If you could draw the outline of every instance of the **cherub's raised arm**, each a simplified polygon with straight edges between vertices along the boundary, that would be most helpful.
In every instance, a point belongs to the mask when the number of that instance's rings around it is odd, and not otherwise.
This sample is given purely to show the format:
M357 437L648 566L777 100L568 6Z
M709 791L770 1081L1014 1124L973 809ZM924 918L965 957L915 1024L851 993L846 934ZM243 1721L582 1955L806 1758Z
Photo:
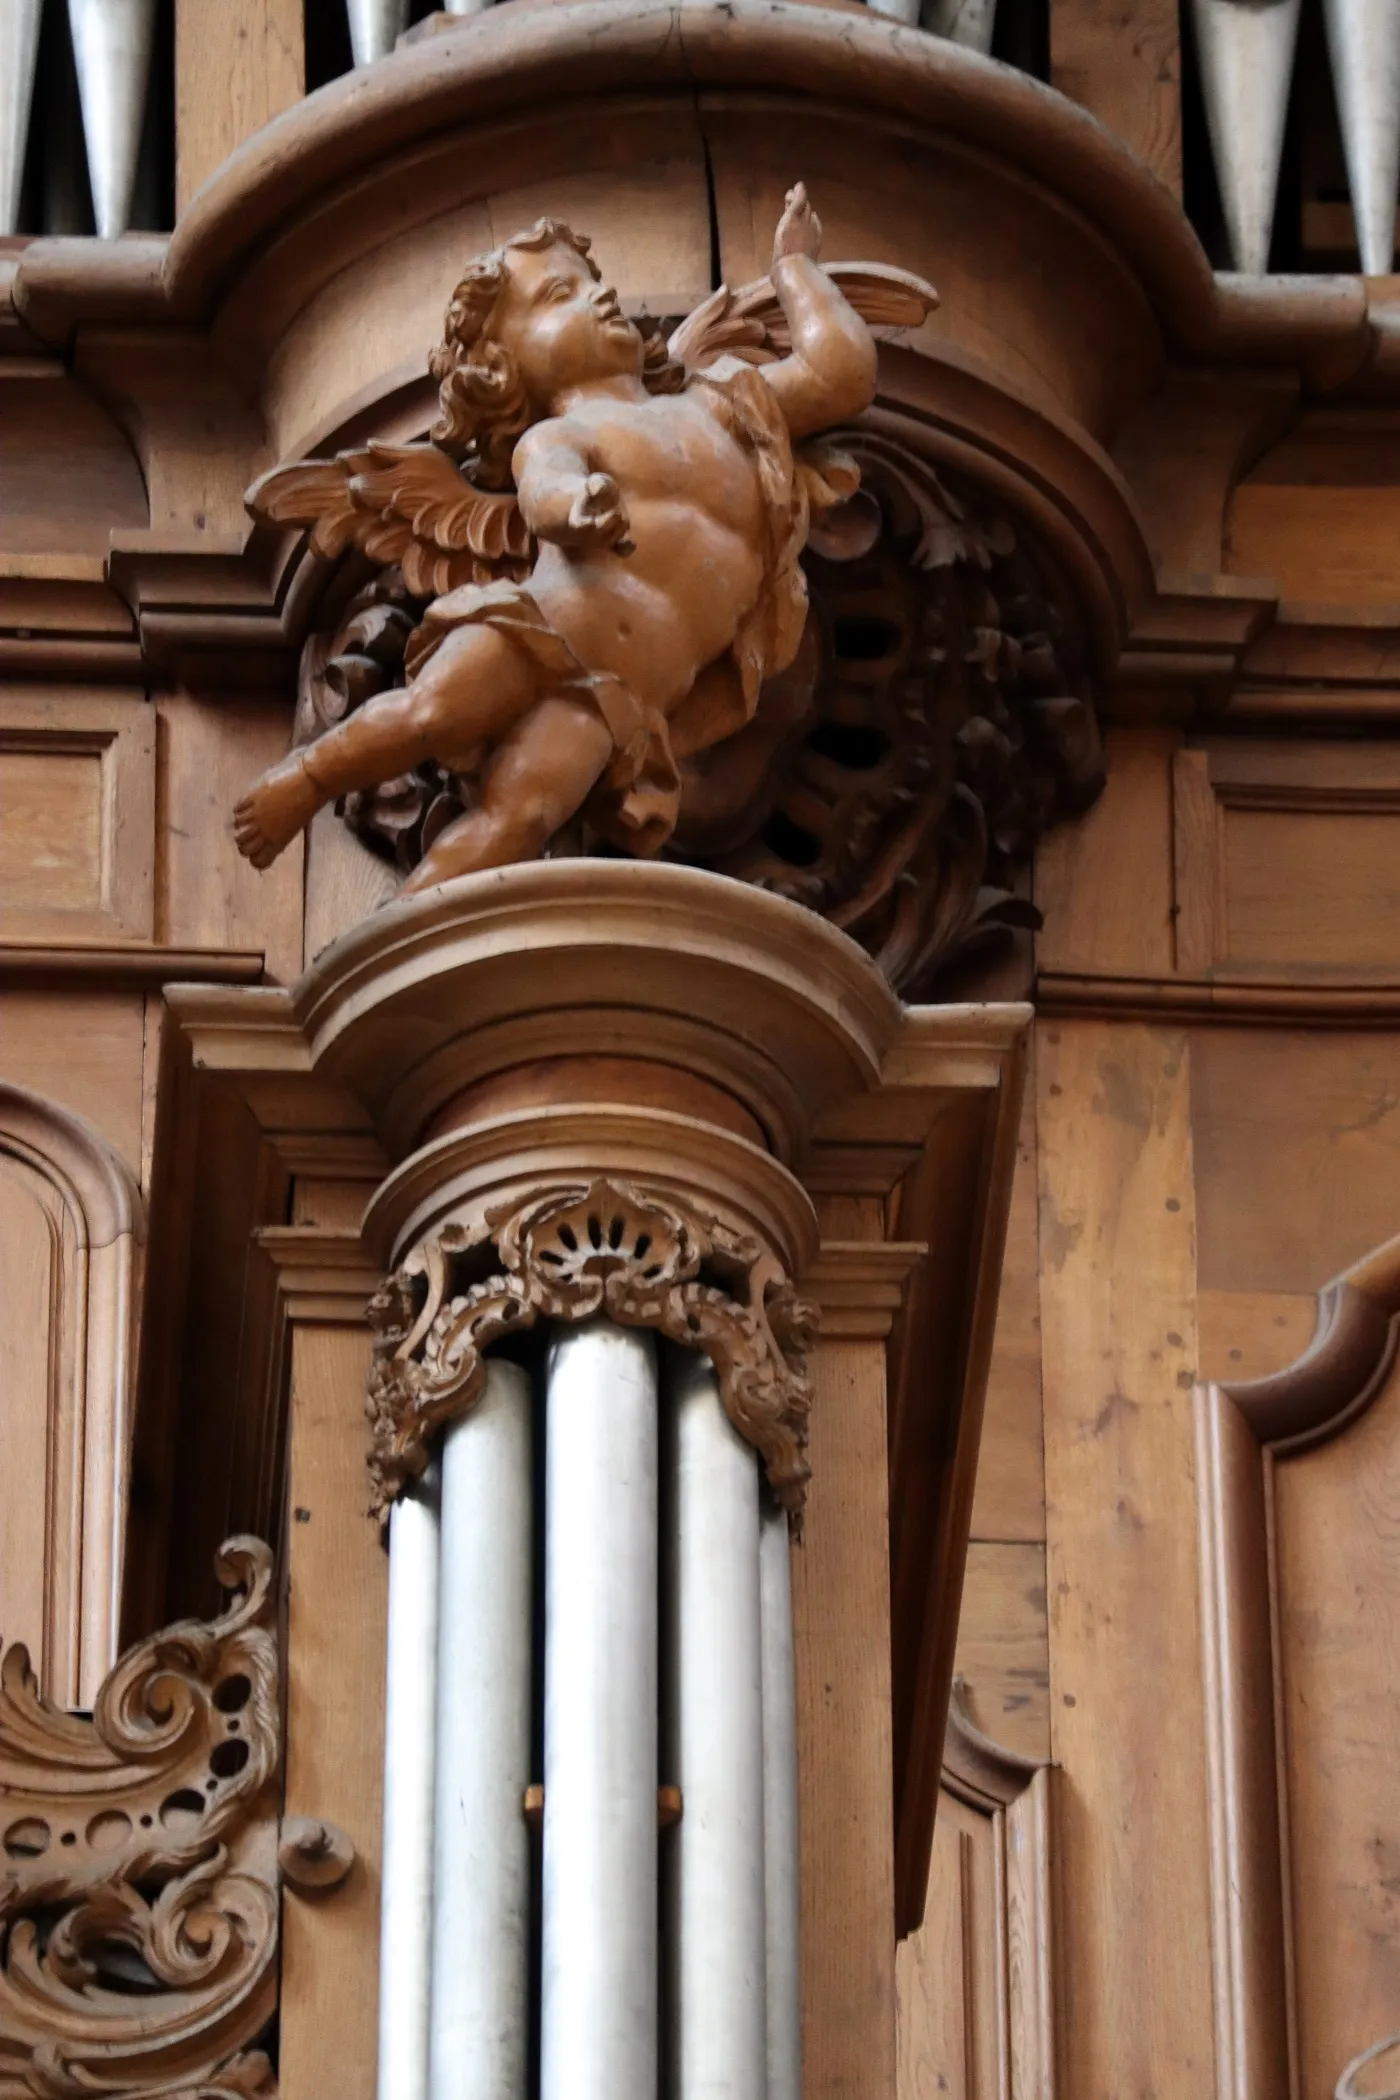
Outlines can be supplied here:
M765 380L777 395L793 438L799 439L831 427L864 410L875 397L878 352L870 330L817 260L822 230L801 183L790 192L775 238L771 280L790 330L790 354L761 368Z
M563 547L615 546L625 541L629 522L616 482L608 475L591 471L585 454L571 438L564 417L531 428L517 447L513 462L519 507L528 527L538 539Z

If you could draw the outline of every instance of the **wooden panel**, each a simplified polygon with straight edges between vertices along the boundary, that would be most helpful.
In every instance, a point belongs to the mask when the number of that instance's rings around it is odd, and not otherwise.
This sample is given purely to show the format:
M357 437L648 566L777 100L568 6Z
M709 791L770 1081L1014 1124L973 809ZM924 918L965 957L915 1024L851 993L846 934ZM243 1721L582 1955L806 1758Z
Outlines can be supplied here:
M1219 1291L1309 1294L1394 1231L1400 1211L1400 1041L1387 1034L1207 1028L1192 1037L1192 1075L1201 1285Z
M304 0L175 0L176 204L179 213L199 188L243 141L305 93Z
M293 1337L289 1474L286 1812L335 1821L351 1838L358 1854L349 1880L328 1903L289 1895L284 1903L280 2090L285 2100L373 2100L376 2067L379 1879L387 1565L376 1528L365 1517L363 1398L370 1339L363 1327L297 1326Z
M1235 1381L1262 1378L1287 1366L1303 1353L1314 1333L1317 1303L1311 1294L1201 1290L1198 1298L1199 1372L1202 1379Z
M120 695L81 689L10 689L0 699L0 933L8 937L149 939L153 931L155 824L155 726L153 710L139 694Z
M1394 1777L1400 1758L1400 1566L1400 1377L1392 1368L1382 1394L1352 1428L1319 1448L1275 1465L1274 1496L1298 2046L1303 2094L1330 2092L1343 2064L1393 2027L1400 1996L1400 1935L1396 1928L1400 1864L1400 1818L1396 1815Z
M1177 962L1186 975L1336 976L1391 983L1400 977L1400 949L1393 931L1400 917L1400 749L1393 745L1281 744L1236 740L1178 752L1174 769Z
M1177 1031L1083 1023L1044 1028L1037 1041L1042 1159L1041 1224L1052 1749L1063 1770L1064 2089L1078 2100L1152 2094L1156 2100L1199 2100L1213 2076L1207 1827L1191 1394L1195 1362L1195 1256L1187 1041Z
M883 1344L831 1340L815 1354L810 1458L813 1470L802 1545L793 1552L794 1613L802 1815L802 1945L805 2096L810 2100L890 2100L895 2086L893 1809L890 1699L888 1497Z
M966 1681L968 1706L980 1728L995 1741L1022 1755L1045 1760L1050 1753L1049 1660L1044 1547L1038 1543L973 1543L969 1549L959 1625L955 1670Z
M303 847L297 842L261 875L237 854L231 834L231 808L260 770L285 753L291 731L285 704L242 696L198 697L181 694L161 703L163 747L161 832L164 845L161 891L162 938L174 943L264 950L268 974L282 982L291 982L301 970Z
M1113 0L1050 0L1051 84L1084 106L1134 149L1178 199L1182 186L1179 34L1177 9L1172 0L1144 0L1127 11Z
M72 1452L57 1452L52 1443L64 1425L55 1418L55 1404L72 1369L72 1334L63 1334L63 1273L74 1252L71 1222L65 1235L63 1212L31 1168L0 1153L0 1271L4 1276L4 1318L0 1322L0 1589L4 1641L24 1640L44 1686L51 1690L52 1643L48 1608L49 1497L60 1485L52 1479L55 1458L67 1458L70 1483ZM72 1541L64 1539L61 1550L71 1553Z
M900 1943L896 1962L899 2100L931 2100L934 2095L970 2100L975 2009L970 1880L974 1869L971 1812L946 1796L941 1800L935 1829L924 1925Z
M6 989L0 1023L0 1078L31 1088L86 1117L107 1138L134 1176L139 1174L141 1155L144 1001L141 995L76 994Z
M970 1532L972 1540L1044 1540L1044 1464L1041 1407L1041 1362L1035 1097L1033 1079L1028 1082L1022 1111Z
M1238 487L1227 514L1225 569L1230 573L1274 579L1283 598L1313 605L1395 604L1400 601L1400 487L1291 487L1251 480Z
M1114 730L1107 735L1107 785L1097 804L1082 818L1051 831L1038 850L1034 898L1046 921L1037 942L1037 961L1041 970L1153 978L1172 974L1173 846L1170 765L1179 740L1172 731Z

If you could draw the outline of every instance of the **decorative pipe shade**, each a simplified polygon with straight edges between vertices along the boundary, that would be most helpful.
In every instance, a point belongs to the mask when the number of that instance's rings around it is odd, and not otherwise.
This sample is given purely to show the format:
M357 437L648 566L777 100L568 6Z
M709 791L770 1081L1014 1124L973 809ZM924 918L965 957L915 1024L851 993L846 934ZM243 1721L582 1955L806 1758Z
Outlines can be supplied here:
M1400 171L1400 0L1324 0L1325 23L1362 268L1367 274L1384 274L1391 270L1395 240L1397 176Z
M408 0L346 0L348 22L355 66L367 65L388 54L408 24Z
M1210 138L1233 260L1238 271L1261 275L1267 268L1301 0L1193 0L1193 16Z
M156 0L67 0L79 88L96 227L99 237L111 239L127 230L130 220L149 78Z
M18 231L18 215L33 92L42 0L0 0L0 236Z

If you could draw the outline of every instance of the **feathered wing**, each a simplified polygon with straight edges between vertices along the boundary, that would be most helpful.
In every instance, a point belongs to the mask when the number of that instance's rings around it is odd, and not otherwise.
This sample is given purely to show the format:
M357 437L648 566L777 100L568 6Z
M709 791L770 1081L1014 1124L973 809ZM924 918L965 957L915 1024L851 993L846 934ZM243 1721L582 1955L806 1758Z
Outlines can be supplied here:
M298 462L266 473L248 492L247 507L261 521L310 527L310 542L316 553L333 558L353 545L382 566L400 565L407 590L417 597L434 597L464 584L524 575L531 557L530 537L514 494L483 491L470 482L443 451L429 441L399 447L372 441L366 447L340 453L330 460Z
M669 355L693 372L726 353L758 366L789 354L792 340L772 280L766 276L734 291L723 285L681 322L668 340ZM917 327L939 301L933 286L914 274L892 265L869 263L831 263L823 267L867 325L879 328Z

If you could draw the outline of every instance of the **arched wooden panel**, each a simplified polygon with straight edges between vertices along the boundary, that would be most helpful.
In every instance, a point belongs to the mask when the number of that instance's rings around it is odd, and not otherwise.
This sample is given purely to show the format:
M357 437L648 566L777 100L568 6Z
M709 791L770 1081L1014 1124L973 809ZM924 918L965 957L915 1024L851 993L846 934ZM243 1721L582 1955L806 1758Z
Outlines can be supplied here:
M143 1218L140 1196L122 1161L85 1121L27 1089L0 1084L0 1608L3 1635L27 1642L46 1694L71 1706L89 1701L117 1654L117 1619L130 1431L130 1401Z
M1267 1380L1197 1389L1197 1420L1208 1741L1211 1781L1213 1917L1218 2083L1221 2100L1330 2095L1355 2053L1392 2027L1400 1992L1400 1828L1393 1777L1400 1758L1400 1363L1400 1244L1397 1237L1321 1292L1316 1335L1299 1361Z

